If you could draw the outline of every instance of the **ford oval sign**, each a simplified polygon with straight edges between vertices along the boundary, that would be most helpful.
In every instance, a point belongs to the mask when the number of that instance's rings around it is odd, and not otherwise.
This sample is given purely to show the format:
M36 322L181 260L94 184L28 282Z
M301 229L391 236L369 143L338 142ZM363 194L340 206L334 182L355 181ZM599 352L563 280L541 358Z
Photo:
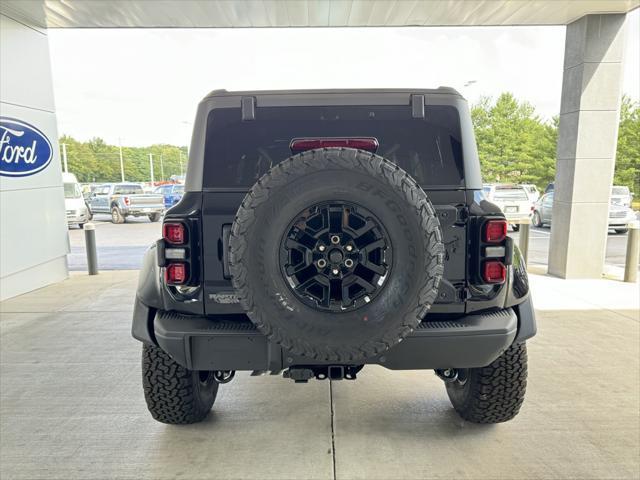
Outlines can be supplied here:
M12 118L0 117L0 176L18 177L32 175L46 168L52 160L53 152L49 139L37 128L25 122Z

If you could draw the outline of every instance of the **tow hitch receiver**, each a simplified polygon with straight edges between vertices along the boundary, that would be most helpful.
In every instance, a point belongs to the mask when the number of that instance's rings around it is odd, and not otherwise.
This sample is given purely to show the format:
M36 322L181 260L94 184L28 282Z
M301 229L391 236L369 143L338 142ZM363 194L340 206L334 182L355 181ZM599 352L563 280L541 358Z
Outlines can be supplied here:
M329 379L332 380L343 380L341 379L354 380L357 378L357 374L363 367L363 365L331 365L327 366L306 366L292 367L283 372L283 377L292 379L297 383L306 383L310 379L314 377L319 380Z

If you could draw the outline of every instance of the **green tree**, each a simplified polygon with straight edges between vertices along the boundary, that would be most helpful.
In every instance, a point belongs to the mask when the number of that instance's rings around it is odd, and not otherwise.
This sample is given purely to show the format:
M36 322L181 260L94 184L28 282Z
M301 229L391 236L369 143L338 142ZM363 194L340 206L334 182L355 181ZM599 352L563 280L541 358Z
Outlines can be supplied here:
M107 144L104 140L98 137L93 138L86 142L80 142L67 135L63 135L59 140L61 144L66 144L69 171L75 174L80 182L116 182L121 180L119 147ZM147 147L122 147L125 180L129 181L144 182L150 181L150 169L149 154L153 154L154 176L155 181L169 180L172 175L184 174L186 167L186 147L182 147L164 144L160 144Z
M628 186L636 195L640 194L640 103L632 101L626 94L622 99L621 106L614 179L614 184Z
M471 111L484 180L488 182L504 182L533 183L542 188L554 178L557 135L557 120L555 119L550 123L542 121L531 104L525 101L519 101L510 93L504 93L493 103L489 97L482 98L478 104L473 106Z

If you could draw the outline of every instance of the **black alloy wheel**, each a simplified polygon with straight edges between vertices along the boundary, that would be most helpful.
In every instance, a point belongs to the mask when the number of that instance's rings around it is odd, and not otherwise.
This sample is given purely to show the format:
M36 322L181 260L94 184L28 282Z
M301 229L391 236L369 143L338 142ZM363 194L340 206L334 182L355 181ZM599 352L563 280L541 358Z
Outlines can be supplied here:
M294 219L282 240L280 251L280 263L282 272L293 293L305 304L318 310L336 313L354 310L371 301L384 287L392 262L392 250L389 236L379 220L368 210L351 202L333 201L308 207Z

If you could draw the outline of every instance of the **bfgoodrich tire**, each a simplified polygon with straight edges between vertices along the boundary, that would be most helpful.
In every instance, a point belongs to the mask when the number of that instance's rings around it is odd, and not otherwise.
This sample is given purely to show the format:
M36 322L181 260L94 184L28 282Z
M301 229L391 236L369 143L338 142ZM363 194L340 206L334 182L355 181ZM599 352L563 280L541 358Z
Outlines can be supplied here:
M435 300L443 270L444 254L439 224L433 207L425 193L407 173L381 157L364 151L346 148L328 148L309 151L289 158L273 168L256 183L244 199L233 224L229 243L232 280L241 304L250 318L267 337L292 353L316 360L351 363L379 354L399 342L419 324ZM311 275L305 282L302 273Z
M142 354L143 389L147 406L154 419L166 424L189 424L202 421L208 414L215 400L219 384L213 379L213 372L202 372L189 370L176 363L171 357L158 347L144 344Z
M527 356L526 345L522 343L513 345L487 367L467 369L459 371L457 380L446 384L447 393L455 410L463 419L475 423L498 423L510 420L517 415L524 400L526 388L527 370Z

